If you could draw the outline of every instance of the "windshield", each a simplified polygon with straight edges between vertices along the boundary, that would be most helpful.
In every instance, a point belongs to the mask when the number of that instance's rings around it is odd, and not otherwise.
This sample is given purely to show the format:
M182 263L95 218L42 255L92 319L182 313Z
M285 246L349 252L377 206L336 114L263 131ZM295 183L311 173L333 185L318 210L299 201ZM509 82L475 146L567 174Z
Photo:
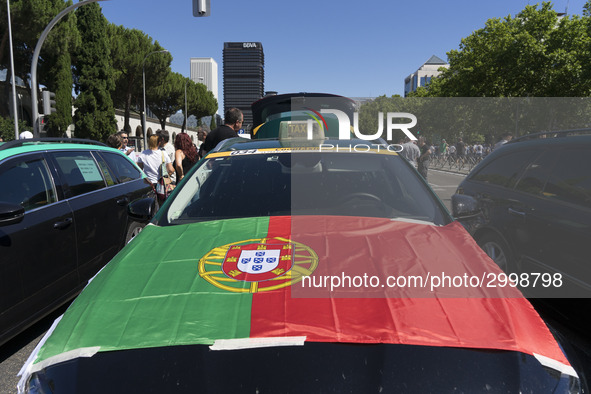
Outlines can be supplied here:
M419 180L418 175L396 154L352 153L308 151L293 153L272 152L266 153L259 151L221 152L213 154L203 161L178 192L165 213L159 215L158 224L165 225L231 218L290 215L330 215L379 217L406 220L416 220L441 225L447 224L447 216L428 188Z

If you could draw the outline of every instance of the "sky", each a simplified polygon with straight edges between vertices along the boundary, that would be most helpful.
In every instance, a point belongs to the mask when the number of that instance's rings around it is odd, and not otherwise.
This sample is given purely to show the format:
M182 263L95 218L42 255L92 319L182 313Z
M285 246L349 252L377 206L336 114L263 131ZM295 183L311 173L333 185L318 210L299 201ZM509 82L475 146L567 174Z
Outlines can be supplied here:
M434 54L446 61L448 51L458 49L462 38L483 27L487 20L516 14L535 1L519 0L404 0L379 1L375 0L303 0L286 2L281 0L211 0L211 16L198 18L192 15L192 0L109 0L100 2L105 17L112 23L143 31L173 55L172 70L190 78L190 57L212 57L218 63L220 108L222 108L223 92L222 76L223 68L222 54L224 42L262 42L265 59L265 91L292 92L316 92L331 93L351 97L368 97L404 95L404 78L415 71ZM557 12L568 11L568 15L581 14L585 0L557 0L552 3Z

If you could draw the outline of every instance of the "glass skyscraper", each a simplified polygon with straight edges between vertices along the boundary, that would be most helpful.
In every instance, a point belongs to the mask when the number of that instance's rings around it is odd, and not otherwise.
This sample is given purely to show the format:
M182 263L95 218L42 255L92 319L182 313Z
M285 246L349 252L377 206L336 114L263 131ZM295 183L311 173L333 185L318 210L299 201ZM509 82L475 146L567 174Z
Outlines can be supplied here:
M237 107L244 113L244 119L243 126L246 131L250 131L253 122L250 104L258 100L264 96L264 54L261 42L224 42L223 59L223 80L224 114L228 108Z

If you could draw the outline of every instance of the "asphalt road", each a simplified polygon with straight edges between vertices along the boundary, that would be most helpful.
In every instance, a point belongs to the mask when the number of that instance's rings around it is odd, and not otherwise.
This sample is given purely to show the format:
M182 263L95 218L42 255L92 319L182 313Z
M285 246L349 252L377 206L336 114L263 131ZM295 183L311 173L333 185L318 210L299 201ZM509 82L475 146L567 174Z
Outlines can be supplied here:
M63 314L67 306L63 306L47 317L29 328L7 343L0 347L0 393L5 394L10 394L17 393L17 384L20 379L17 374L45 333L51 326L54 320L62 314Z
M451 212L451 197L455 192L458 186L465 177L465 174L453 173L430 169L427 178L429 184L450 212Z

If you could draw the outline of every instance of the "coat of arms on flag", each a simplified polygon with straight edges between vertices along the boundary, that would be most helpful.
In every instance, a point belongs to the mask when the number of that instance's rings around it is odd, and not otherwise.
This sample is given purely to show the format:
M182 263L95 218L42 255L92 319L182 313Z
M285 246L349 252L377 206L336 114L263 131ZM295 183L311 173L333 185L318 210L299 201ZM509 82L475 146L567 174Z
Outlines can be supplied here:
M231 278L248 282L258 282L272 279L283 275L291 269L293 264L293 246L290 244L270 244L255 243L247 245L235 246L231 247L226 254L222 267L224 273Z
M239 242L215 248L202 258L199 263L199 273L204 279L218 287L235 292L251 292L266 291L284 287L300 281L302 276L311 274L315 269L318 263L318 258L312 249L300 243L279 237Z

